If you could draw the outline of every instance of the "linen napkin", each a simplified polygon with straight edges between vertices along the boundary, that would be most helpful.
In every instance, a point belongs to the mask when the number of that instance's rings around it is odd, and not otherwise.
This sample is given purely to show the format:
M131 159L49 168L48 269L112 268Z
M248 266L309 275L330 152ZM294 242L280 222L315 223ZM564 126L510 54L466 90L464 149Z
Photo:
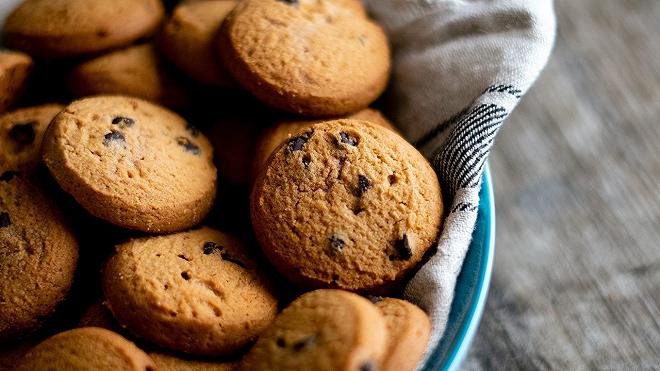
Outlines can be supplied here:
M385 108L403 133L433 164L450 199L450 204L438 244L438 252L419 270L405 289L404 296L424 309L430 315L433 328L425 359L437 345L445 329L452 301L455 284L468 248L476 221L482 175L487 157L499 128L537 77L549 58L555 38L555 18L552 0L366 0L370 13L385 29L391 41L393 53L393 74Z

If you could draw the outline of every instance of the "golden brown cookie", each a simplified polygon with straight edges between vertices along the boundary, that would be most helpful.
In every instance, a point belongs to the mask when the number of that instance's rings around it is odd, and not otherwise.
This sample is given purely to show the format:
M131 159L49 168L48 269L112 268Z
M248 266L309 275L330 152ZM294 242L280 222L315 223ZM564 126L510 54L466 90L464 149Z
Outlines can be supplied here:
M236 362L191 359L160 352L152 352L148 354L153 360L158 371L228 371L239 370L238 366Z
M78 257L78 244L71 230L54 204L38 187L14 172L0 170L0 343L15 339L36 329L49 316L54 312L58 304L65 298L72 284Z
M214 48L215 38L220 26L229 12L233 9L238 2L237 0L215 0L189 3L184 3L176 7L170 19L166 22L160 35L159 46L164 55L174 64L195 80L206 84L224 87L234 87L235 83L225 70L218 58Z
M292 134L301 130L305 127L314 124L326 121L327 120L299 120L297 121L283 121L265 130L261 133L256 141L254 152L251 156L250 179L254 180L256 178L271 154L281 143L290 138ZM390 121L378 110L368 108L350 115L345 118L368 121L395 131L397 130Z
M55 118L44 136L43 151L44 162L61 187L75 198L77 202L94 215L121 227L151 232L171 232L183 230L199 223L211 208L215 196L216 170L212 162L212 149L207 139L196 130L191 130L185 120L171 111L139 99L117 96L101 96L74 101Z
M114 94L138 97L172 108L180 108L188 106L190 102L185 89L163 62L151 43L132 46L103 55L85 62L77 66L71 73L68 80L68 88L75 95L79 97L104 94Z
M3 29L6 43L11 47L41 57L51 58L66 57L99 52L127 45L139 38L152 34L158 27L164 16L164 10L161 0L25 0L8 17Z
M442 219L443 205L439 183L436 174L426 160L415 148L394 132L365 121L337 120L317 124L295 134L275 151L255 182L251 197L251 217L256 236L265 254L280 272L295 283L307 287L334 287L354 291L369 291L380 288L401 278L421 261L424 254L435 242Z
M265 103L286 111L313 116L340 116L365 108L383 92L387 83L390 69L390 53L386 36L380 27L355 10L356 2L344 0L308 0L290 1L268 0L245 0L239 4L225 20L218 38L219 55L232 76L245 88Z
M243 359L241 370L317 370L340 371L377 370L385 350L386 329L384 319L371 302L355 294L338 290L318 290L304 294L290 304L276 319Z
M387 328L386 349L385 355L382 362L381 371L410 371L414 370L421 358L426 348L430 336L431 328L431 324L427 314L418 307L413 304L403 300L392 298L385 298L374 304L379 308L385 319Z
M47 104L38 106L20 109L0 115L0 169L8 169L20 171L29 171L34 169L41 161L41 146L44 132L56 114L62 110L64 106L56 104Z
M52 370L82 370L113 371L119 370L136 371L147 371L155 369L154 364L150 357L131 342L111 331L104 329L92 327L86 327L65 331L47 339L29 351L16 368L15 371Z
M0 50L0 113L3 112L15 102L23 91L25 86L26 81L33 68L33 63L32 58L24 53L4 50Z
M186 353L211 356L230 355L247 345L270 324L277 312L277 301L271 292L269 285L257 270L254 262L247 254L242 243L228 235L206 227L196 230L165 236L135 239L117 247L117 251L106 265L103 275L103 286L108 305L118 322L137 335L161 346Z

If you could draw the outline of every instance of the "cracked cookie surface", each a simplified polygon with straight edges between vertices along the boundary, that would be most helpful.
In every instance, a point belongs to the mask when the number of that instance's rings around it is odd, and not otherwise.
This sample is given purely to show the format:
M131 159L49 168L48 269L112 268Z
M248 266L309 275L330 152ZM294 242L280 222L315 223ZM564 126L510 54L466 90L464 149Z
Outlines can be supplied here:
M251 197L251 216L256 236L265 254L281 273L300 286L322 288L340 288L353 291L372 291L401 278L421 260L424 254L436 241L443 214L443 202L437 177L430 165L416 149L395 133L365 121L347 120L335 120L313 125L295 134L275 151L255 182Z
M190 127L184 119L169 110L139 99L119 96L100 96L75 101L54 118L44 137L43 148L44 162L61 187L75 198L77 202L94 215L121 227L151 232L171 232L183 230L199 223L212 207L216 186L216 169L212 162L213 155L210 143L202 134Z
M106 265L103 275L103 287L108 306L120 324L137 335L164 347L187 353L203 355L230 355L250 343L274 318L277 312L277 301L264 277L257 272L255 263L248 255L239 241L224 233L205 227L200 229L166 236L139 238L118 246L116 252Z
M0 343L9 340L13 340L34 330L49 316L54 312L58 304L65 298L71 287L78 259L78 243L74 235L55 205L35 184L13 171L0 172Z
M225 20L218 36L218 52L225 66L240 85L264 102L279 109L309 116L341 116L366 107L382 93L387 83L390 69L390 52L387 39L382 29L367 18L359 3L351 0L308 0L290 1L268 0L247 0L239 3Z

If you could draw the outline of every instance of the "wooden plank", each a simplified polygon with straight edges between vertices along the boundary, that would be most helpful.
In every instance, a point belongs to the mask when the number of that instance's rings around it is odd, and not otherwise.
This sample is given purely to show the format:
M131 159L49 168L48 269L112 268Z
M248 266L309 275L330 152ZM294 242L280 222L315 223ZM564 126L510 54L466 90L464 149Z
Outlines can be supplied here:
M538 83L512 115L499 135L491 158L497 202L498 230L494 273L490 296L479 332L464 366L466 370L566 369L639 370L660 369L660 0L559 0L556 4L559 26L556 50L548 67Z

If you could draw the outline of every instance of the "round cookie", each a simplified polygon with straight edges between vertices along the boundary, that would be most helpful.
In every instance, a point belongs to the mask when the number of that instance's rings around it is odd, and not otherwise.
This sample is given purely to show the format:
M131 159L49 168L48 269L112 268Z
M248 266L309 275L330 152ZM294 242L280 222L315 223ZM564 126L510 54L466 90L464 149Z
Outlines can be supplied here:
M277 312L277 300L272 294L267 281L257 272L255 263L247 255L242 243L228 235L206 227L196 230L165 236L135 239L117 247L117 251L108 262L103 273L103 286L108 306L119 323L135 334L161 346L186 353L211 356L230 355L246 346L271 323Z
M267 161L272 152L287 139L291 137L292 133L297 132L310 125L327 121L325 120L301 120L297 121L283 121L263 131L257 140L252 158L250 172L250 179L255 180L259 172ZM368 121L394 131L396 131L394 125L385 118L379 110L368 108L350 115L345 118Z
M154 370L154 364L150 357L131 342L119 335L109 330L92 327L86 327L65 331L47 339L35 347L23 358L15 369L16 371L39 370L86 370L111 371L120 370L143 371Z
M0 169L8 169L20 171L32 171L41 161L41 147L44 132L56 114L62 110L64 106L56 104L48 104L38 106L20 109L0 115Z
M206 360L190 359L159 352L152 352L148 354L153 360L158 371L229 371L238 370L236 362L226 362Z
M142 44L133 46L91 59L75 67L68 78L68 89L75 95L79 97L106 94L114 94L132 96L148 100L168 107L177 108L187 107L190 103L183 85L173 77L172 72L166 67L152 44Z
M65 298L72 284L78 258L78 244L75 237L52 201L37 187L13 171L0 172L0 343L15 339L36 329L49 316L54 312L58 304Z
M75 101L55 117L45 134L43 144L43 158L52 175L62 188L73 196L77 202L94 215L121 227L149 232L171 232L183 230L199 223L212 207L216 188L216 170L212 162L213 155L211 146L206 138L196 130L192 130L184 119L170 111L140 99L117 96L100 96Z
M138 39L149 35L156 31L164 16L164 9L160 0L25 0L8 16L3 30L6 43L10 47L27 52L29 54L47 58L66 57L99 52L127 45Z
M4 50L0 50L0 113L5 111L9 107L16 101L24 89L25 83L33 68L33 62L31 57L23 53Z
M214 51L215 38L220 26L229 12L233 9L238 2L237 0L217 0L189 3L184 3L176 7L171 17L165 24L160 35L159 48L168 59L192 78L205 84L231 88L235 86L232 79L224 69Z
M390 70L390 53L386 36L380 27L355 10L356 4L352 1L342 0L310 0L290 1L268 0L246 0L237 5L224 22L218 38L219 55L232 76L245 88L265 103L286 111L313 116L341 116L366 107L382 93L387 83Z
M385 349L386 329L384 319L377 309L367 300L355 294L338 290L316 290L302 295L283 310L270 327L262 335L244 358L241 366L241 370L326 370L330 371L377 370Z
M431 328L431 324L427 314L418 307L413 304L403 300L392 298L385 298L374 304L379 308L385 319L387 329L386 348L380 371L397 371L414 370L420 360L425 350L430 336Z
M333 287L362 292L383 288L402 277L420 262L424 254L436 241L443 214L443 202L437 176L427 161L415 148L394 132L365 121L347 120L336 120L317 124L295 134L275 151L255 182L251 197L251 217L256 236L265 254L281 273L295 283L307 287Z

